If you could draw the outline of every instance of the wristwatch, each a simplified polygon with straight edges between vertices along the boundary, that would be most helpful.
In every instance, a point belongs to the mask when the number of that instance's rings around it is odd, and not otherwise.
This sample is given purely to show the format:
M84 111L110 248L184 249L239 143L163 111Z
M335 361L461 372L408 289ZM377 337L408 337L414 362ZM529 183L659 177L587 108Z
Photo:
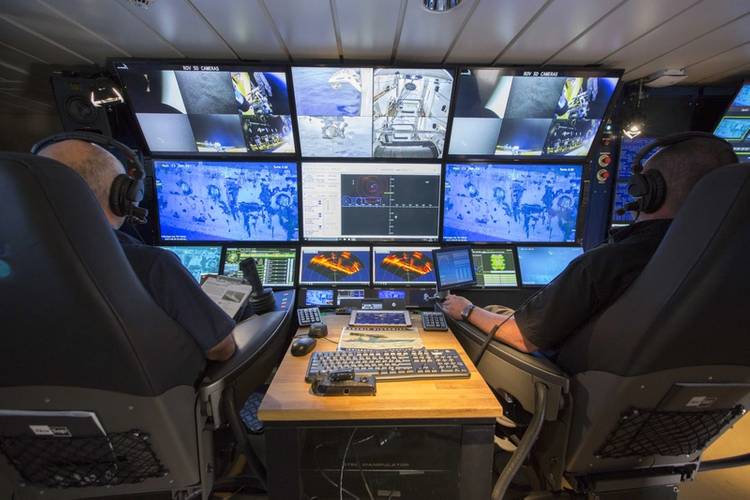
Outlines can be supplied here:
M469 305L465 307L461 313L461 317L464 321L468 321L468 319L472 313L475 308L475 304L469 304Z

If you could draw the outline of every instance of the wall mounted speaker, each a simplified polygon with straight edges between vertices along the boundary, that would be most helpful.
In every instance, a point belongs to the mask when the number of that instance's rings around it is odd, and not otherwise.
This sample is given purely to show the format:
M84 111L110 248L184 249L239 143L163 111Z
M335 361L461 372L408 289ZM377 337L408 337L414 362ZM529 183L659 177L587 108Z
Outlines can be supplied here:
M100 133L111 137L111 131L107 115L107 111L103 108L97 108L90 102L90 96L97 80L84 78L60 76L55 75L50 78L58 112L65 132L80 131L90 131Z

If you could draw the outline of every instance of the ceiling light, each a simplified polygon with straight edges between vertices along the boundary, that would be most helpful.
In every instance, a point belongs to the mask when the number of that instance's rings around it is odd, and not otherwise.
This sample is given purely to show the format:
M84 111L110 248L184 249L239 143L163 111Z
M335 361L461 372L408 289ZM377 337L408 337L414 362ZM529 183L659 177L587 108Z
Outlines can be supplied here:
M428 11L441 13L446 12L458 6L463 0L422 0L424 8L428 10Z
M642 134L642 124L636 122L632 122L627 125L623 130L623 134L630 139L634 139Z
M628 113L626 110L622 132L628 139L633 139L641 135L645 128L645 117L640 108L641 102L645 97L643 90L643 79L639 83L638 93L635 99L635 107Z
M104 79L97 82L90 94L90 101L93 106L98 107L107 107L124 102L124 99L121 93L108 79Z

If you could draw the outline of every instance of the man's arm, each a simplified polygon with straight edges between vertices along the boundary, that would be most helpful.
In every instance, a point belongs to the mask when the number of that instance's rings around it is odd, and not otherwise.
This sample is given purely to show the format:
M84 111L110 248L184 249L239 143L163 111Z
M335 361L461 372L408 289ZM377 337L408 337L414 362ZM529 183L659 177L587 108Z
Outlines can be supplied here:
M495 333L494 337L498 340L520 351L529 353L537 351L537 347L523 336L514 318L508 319L510 315L496 314L479 307L475 307L468 318L468 322L487 334L497 325L503 324ZM466 298L450 294L443 303L443 308L444 312L454 319L458 320L462 319L461 312L472 303Z

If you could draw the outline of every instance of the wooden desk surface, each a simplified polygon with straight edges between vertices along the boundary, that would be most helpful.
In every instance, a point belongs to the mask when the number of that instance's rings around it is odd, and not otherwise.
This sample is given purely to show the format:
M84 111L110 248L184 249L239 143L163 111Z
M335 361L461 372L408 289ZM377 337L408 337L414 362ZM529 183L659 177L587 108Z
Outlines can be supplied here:
M470 378L456 379L436 379L377 382L377 394L373 396L348 396L324 397L311 394L310 385L303 381L311 355L296 357L287 352L262 402L259 412L260 419L267 422L274 421L368 420L389 419L442 419L493 418L502 416L501 406L473 365L452 332L424 332L419 315L411 314L412 322L419 330L426 348L451 348L458 351L471 374ZM349 316L328 314L322 319L329 327L328 338L337 342L342 328L348 323ZM337 345L324 339L318 339L315 351L334 351ZM301 328L298 333L304 333L308 328Z

